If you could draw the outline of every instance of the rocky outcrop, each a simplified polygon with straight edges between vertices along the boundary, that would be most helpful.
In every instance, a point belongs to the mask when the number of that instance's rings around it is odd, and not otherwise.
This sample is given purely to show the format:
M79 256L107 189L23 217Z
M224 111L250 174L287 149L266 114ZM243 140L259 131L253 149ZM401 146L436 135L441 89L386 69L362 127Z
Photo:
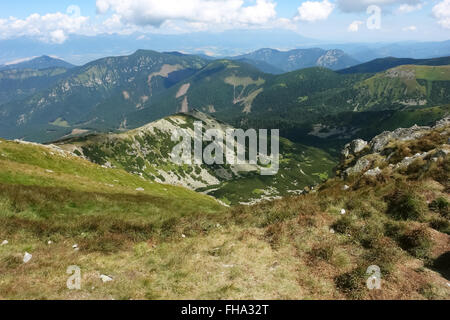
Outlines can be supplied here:
M377 136L370 142L371 152L375 152L378 153L382 152L384 148L388 145L390 141L395 140L405 141L417 139L428 133L432 129L429 127L420 127L416 125L410 128L400 128L392 132L387 131Z
M359 174L375 177L382 173L383 168L389 167L393 170L399 170L408 168L411 164L420 159L426 161L437 161L450 155L450 117L446 117L439 121L432 127L415 125L409 128L400 128L393 131L387 131L382 133L374 138L369 142L359 139L353 141L345 146L342 152L342 161L340 167L340 173L343 178ZM428 139L435 139L431 142L436 148L430 149L430 141L423 145L423 150L415 150L420 152L406 156L399 157L400 153L396 151L401 144L413 144L428 136ZM416 143L415 149L420 148L420 143ZM434 132L438 134L430 138L430 135Z
M345 146L342 152L342 156L345 158L347 158L351 155L356 155L365 149L368 145L367 141L361 139L357 139L346 145Z

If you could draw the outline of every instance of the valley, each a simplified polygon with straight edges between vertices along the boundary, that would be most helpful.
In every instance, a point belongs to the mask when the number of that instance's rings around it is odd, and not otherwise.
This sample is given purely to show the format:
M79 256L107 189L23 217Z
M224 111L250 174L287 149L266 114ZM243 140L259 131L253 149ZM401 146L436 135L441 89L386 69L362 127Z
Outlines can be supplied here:
M369 142L359 141L346 146L336 177L303 194L249 206L240 205L227 208L212 198L186 189L147 181L120 168L110 168L94 164L56 146L0 140L0 224L0 239L5 239L0 247L0 297L6 299L315 299L448 299L449 197L449 119L445 118L432 127L415 127L383 133ZM382 276L382 290L369 291L365 286L366 270L369 265L379 265ZM80 290L66 290L66 268L71 265L79 266L82 278ZM31 253L31 261L22 262L24 252Z
M447 58L421 60L386 58L360 64L341 51L314 49L292 52L263 49L249 55L215 60L188 54L139 50L132 55L103 58L81 66L63 65L60 60L44 58L0 70L0 162L0 270L0 299L444 299L448 299L449 205L450 72ZM279 129L279 171L273 176L262 175L261 154L256 164L175 164L170 157L176 144L171 135L181 128L195 141L194 122L202 122L202 132L214 128L224 136L228 129ZM375 265L381 269L383 290L367 290L366 269ZM80 290L66 290L67 266L79 266L83 282ZM31 260L23 262L27 252Z

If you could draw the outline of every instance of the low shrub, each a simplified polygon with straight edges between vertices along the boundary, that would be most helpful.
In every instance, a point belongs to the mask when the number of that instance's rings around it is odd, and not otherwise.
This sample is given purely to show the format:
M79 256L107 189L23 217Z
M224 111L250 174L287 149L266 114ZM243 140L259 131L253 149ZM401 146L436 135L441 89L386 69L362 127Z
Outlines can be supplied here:
M447 219L441 218L435 218L430 221L430 227L438 231L443 233L450 234L450 223Z
M347 234L351 233L354 229L354 224L352 218L349 216L344 216L335 222L332 226L333 229L337 232L343 234Z
M443 217L446 218L450 218L450 207L449 203L445 198L441 197L440 197L431 202L429 206L430 210L431 210L438 213Z
M338 276L335 279L335 283L337 288L348 297L352 299L360 299L364 297L365 293L365 282L366 272L365 268L361 267L357 267L357 268L351 271Z
M335 249L335 245L331 243L323 243L325 244L320 244L315 246L310 252L310 255L315 258L330 262L333 256Z
M419 220L423 218L424 212L424 202L418 195L413 192L408 190L396 189L394 192L384 198L388 204L387 212L396 219L401 220Z
M417 229L412 230L405 233L400 236L398 241L400 246L407 251L413 256L417 258L427 258L429 257L432 244L431 236L426 228L422 227Z

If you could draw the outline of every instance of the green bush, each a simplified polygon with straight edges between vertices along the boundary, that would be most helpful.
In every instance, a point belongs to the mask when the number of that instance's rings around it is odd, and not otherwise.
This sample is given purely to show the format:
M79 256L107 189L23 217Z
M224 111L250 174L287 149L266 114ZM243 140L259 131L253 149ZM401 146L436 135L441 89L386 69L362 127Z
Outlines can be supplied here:
M372 219L366 223L366 225L359 229L357 233L357 238L363 247L368 248L372 248L384 235L384 227L380 222L375 220L376 219Z
M441 218L435 218L430 221L430 227L431 227L436 230L443 233L450 234L450 223L447 219Z
M332 258L334 253L335 247L333 244L329 243L324 243L326 244L321 244L313 248L310 253L313 257L324 260L325 261L330 262Z
M421 198L411 191L407 191L398 189L395 192L387 196L385 199L388 203L388 207L387 211L390 215L396 219L401 220L419 220L423 218L424 210L424 204Z
M432 241L428 231L424 228L420 228L407 232L399 237L399 243L402 248L407 251L412 255L417 258L429 258L430 250L432 246Z
M445 198L441 197L433 201L429 206L430 210L431 210L438 213L445 218L450 218L450 207L449 203Z
M337 232L343 234L348 234L352 232L354 228L352 218L349 216L344 216L335 222L332 226L333 229Z
M373 242L371 249L364 255L365 261L367 265L375 265L379 266L383 275L389 275L393 271L396 264L400 257L400 253L398 248L390 239L384 238Z
M360 299L364 297L365 285L365 275L366 277L365 268L359 267L351 271L338 276L335 279L335 283L337 288L347 296L352 299Z

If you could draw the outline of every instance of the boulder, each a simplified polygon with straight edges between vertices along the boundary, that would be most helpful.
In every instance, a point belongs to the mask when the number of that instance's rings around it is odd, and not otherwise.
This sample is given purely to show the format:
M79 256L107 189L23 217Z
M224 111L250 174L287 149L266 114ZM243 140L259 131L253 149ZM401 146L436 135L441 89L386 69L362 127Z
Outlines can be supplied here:
M375 168L370 170L369 170L363 175L368 176L370 176L375 177L382 173L381 169L378 167Z
M344 158L348 158L351 155L355 155L359 153L367 147L368 143L367 141L361 139L357 139L344 146L344 149L342 150L342 154Z
M410 165L416 160L420 158L424 158L427 154L428 153L424 153L422 154L419 153L411 157L406 157L400 162L395 165L395 169L399 169L406 168Z
M360 173L366 170L370 167L371 163L368 159L364 158L360 158L354 166L345 170L346 175L349 176Z
M429 127L420 127L416 125L410 128L399 128L392 132L386 131L372 139L370 145L372 152L378 153L382 152L392 139L393 140L407 141L420 138L426 134L431 128Z
M436 122L435 126L433 127L437 129L443 128L449 126L450 126L450 116L448 116Z

